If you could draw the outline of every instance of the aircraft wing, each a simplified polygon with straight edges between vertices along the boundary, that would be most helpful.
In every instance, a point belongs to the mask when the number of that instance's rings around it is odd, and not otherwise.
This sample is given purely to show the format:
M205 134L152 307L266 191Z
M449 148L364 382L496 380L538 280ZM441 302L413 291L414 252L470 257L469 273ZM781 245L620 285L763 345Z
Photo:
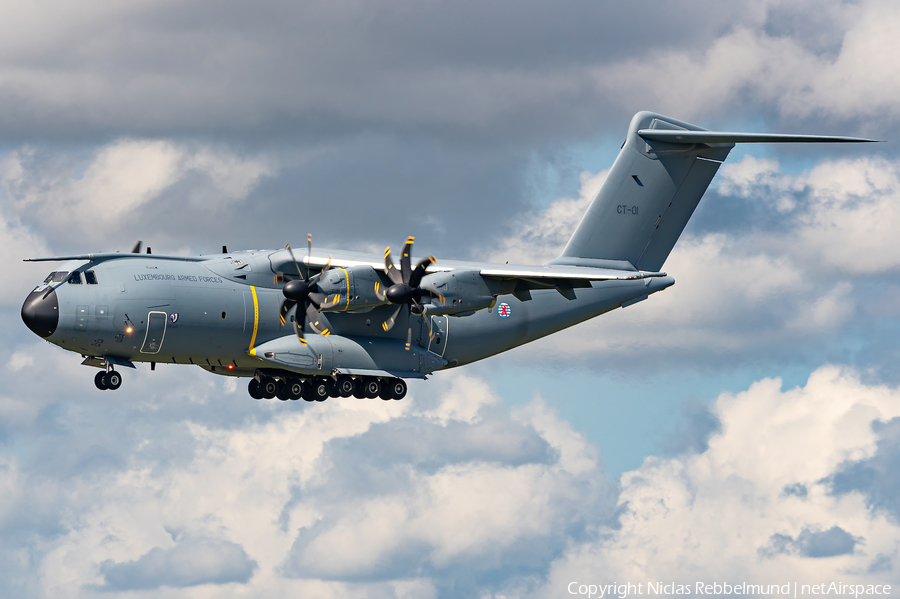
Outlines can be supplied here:
M483 277L494 278L503 280L512 279L556 280L585 281L621 280L630 280L668 276L663 272L653 272L631 271L586 267L568 266L528 266L506 265L491 265L478 270Z
M619 280L631 280L666 276L667 273L640 271L628 264L629 269L591 267L549 263L545 265L515 265L440 259L426 268L428 274L449 271L468 271L477 270L486 280L501 281L519 281L530 282L532 288L551 288L556 286L556 282L578 287L590 287L590 281ZM350 268L360 266L370 266L378 272L384 271L384 260L368 254L337 250L321 250L312 256L297 256L299 263L314 268L322 268L329 264L333 268ZM278 258L272 258L273 269L277 271L289 267L289 257L278 252Z
M480 274L495 294L509 293L524 301L531 299L530 291L541 289L554 289L569 300L576 300L575 288L591 288L591 281L627 281L668 276L663 272L626 271L602 268L570 266L554 266L550 265L540 266L490 265L479 269Z
M208 259L207 257L191 256L176 256L152 254L130 253L94 253L78 254L50 257L28 258L22 261L33 262L53 261L57 262L72 261L85 261L97 263L109 260L132 259L147 259L192 262L201 262Z

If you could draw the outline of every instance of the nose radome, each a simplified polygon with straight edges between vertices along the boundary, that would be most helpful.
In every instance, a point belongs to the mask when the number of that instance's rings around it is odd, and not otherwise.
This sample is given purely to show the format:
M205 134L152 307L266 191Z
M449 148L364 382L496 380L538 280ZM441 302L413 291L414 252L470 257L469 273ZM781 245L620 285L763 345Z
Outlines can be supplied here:
M36 334L44 338L51 336L57 328L59 320L58 300L55 290L51 290L48 294L46 290L31 292L23 304L21 312L23 322Z

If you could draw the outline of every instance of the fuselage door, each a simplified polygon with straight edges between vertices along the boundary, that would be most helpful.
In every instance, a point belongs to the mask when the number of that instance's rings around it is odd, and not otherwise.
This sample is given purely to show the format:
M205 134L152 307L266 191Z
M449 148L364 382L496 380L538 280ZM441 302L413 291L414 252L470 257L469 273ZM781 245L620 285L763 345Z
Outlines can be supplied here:
M151 311L148 315L147 329L144 341L140 351L146 354L155 354L159 352L163 342L168 316L166 312L156 311Z
M445 351L448 337L449 321L449 316L431 316L431 324L433 336L428 342L427 350L442 357ZM427 339L428 332L426 328L424 333Z

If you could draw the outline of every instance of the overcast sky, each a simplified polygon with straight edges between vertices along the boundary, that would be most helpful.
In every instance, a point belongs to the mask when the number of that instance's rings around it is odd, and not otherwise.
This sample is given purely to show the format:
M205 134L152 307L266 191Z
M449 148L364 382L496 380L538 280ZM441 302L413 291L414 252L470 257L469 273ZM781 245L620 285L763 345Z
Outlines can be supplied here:
M0 595L7 597L562 597L569 582L605 582L900 583L900 371L896 369L900 323L900 61L900 6L888 0L701 2L346 1L312 2L48 1L5 5L0 25L0 248L8 258L0 299L0 363L7 383L0 390ZM539 263L557 256L614 160L632 114L647 109L718 130L857 135L887 140L870 146L741 147L732 152L665 265L677 285L645 301L489 360L412 384L405 401L256 402L243 383L182 366L128 371L118 392L97 392L79 357L37 339L19 320L20 303L47 271L25 257L76 252L127 250L139 238L159 253L208 253L221 248L276 248L312 233L317 246L379 251L416 235L416 255Z

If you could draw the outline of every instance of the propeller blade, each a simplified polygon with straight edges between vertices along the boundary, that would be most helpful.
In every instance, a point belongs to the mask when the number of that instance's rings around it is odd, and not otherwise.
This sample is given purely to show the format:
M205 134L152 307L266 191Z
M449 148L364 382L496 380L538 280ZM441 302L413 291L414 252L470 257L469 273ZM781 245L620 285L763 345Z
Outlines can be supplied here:
M310 328L317 333L324 336L328 336L330 333L329 329L325 328L320 320L321 316L312 303L308 303L306 307L306 316L308 320Z
M436 258L433 256L429 256L418 263L409 280L409 285L414 288L419 287L422 279L425 274L427 267L436 262Z
M398 304L394 310L392 314L387 320L383 322L382 327L384 331L389 331L394 325L396 321L398 315L404 304Z
M309 301L318 309L324 303L327 298L326 294L319 292L311 292L308 296Z
M300 341L302 345L306 346L306 342L303 336L303 332L299 325L297 317L292 322L294 332Z
M381 286L379 282L376 282L374 286L374 292L379 301L383 302L386 301L386 297L382 291L381 290Z
M285 244L286 249L289 251L289 254L297 269L298 275L299 276L303 277L303 272L300 267L300 263L296 259L294 255L291 247L289 244ZM307 276L303 278L308 279L308 276L309 270L307 266Z
M286 274L282 272L277 272L274 279L275 284L282 284L294 280L291 276Z
M142 249L143 244L141 240L138 240L134 245L130 253L140 254Z
M308 240L308 258L307 265L311 264L312 239L312 237L311 233L308 233L307 242Z
M385 267L384 272L390 279L393 284L402 284L403 282L402 276L395 266L391 257L391 251L389 246L385 251Z
M406 342L405 346L405 350L409 352L411 345L412 329L411 324L408 329L408 333Z
M401 267L402 282L409 284L411 275L411 259L410 257L412 248L414 241L414 237L410 235L403 247L403 252L401 256L400 269Z
M286 317L289 311L296 305L295 301L289 299L285 299L281 305L279 317L283 327L286 323Z
M428 330L429 341L434 339L434 333L433 328L431 324L431 317L427 315L423 315L423 320Z

